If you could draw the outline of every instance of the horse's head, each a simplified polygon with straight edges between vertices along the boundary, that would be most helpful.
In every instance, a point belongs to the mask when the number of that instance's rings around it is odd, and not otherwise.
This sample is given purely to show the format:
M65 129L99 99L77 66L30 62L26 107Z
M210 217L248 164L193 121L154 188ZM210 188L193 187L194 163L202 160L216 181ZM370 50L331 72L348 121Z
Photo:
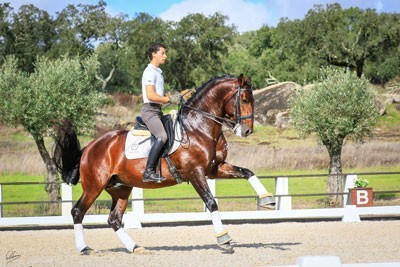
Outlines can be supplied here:
M235 132L237 136L245 137L253 132L253 128L254 114L253 115L254 104L253 93L251 87L251 81L250 77L245 79L242 73L239 77L227 76L212 79L200 87L195 92L182 107L181 114L185 108L186 118L190 118L190 124L195 125L194 129L202 125L204 118L208 122L215 122L221 125L225 125ZM201 114L200 118L197 114Z
M253 132L254 112L254 101L253 94L251 86L251 79L249 76L246 81L242 73L237 80L237 85L231 96L229 95L224 108L227 117L234 123L233 130L237 136L246 137Z

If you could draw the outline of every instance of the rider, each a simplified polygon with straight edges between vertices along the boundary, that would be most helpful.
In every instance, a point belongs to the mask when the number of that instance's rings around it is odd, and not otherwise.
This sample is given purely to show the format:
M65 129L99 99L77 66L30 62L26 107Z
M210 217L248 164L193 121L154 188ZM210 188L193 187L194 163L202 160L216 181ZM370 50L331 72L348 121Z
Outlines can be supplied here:
M157 162L163 147L167 140L167 135L161 120L163 114L161 108L162 104L169 103L177 104L180 102L180 98L179 94L173 95L169 97L164 95L164 80L161 69L159 67L160 65L165 63L167 57L166 54L166 46L160 43L152 43L148 49L148 54L150 62L144 71L142 77L142 84L143 106L141 115L144 122L150 131L156 138L150 151L145 171L143 177L143 182L160 182L166 179L155 172Z

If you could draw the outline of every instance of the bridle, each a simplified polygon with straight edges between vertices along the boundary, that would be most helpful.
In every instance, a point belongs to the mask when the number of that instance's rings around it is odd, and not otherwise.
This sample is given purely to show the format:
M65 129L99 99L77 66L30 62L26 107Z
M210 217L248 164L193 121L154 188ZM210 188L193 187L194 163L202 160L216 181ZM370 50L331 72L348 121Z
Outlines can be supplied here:
M241 116L240 99L240 93L248 91L252 93L252 91L251 87L249 88L241 88L239 84L237 91L236 90L235 108L235 112L236 124L239 124L243 121L241 120L252 119L254 118L254 110L251 111L253 112L249 115L245 116Z
M224 102L223 107L235 96L234 111L234 116L235 120L229 119L231 118L217 116L210 113L184 104L182 107L182 111L185 108L193 110L206 117L212 120L221 125L225 126L231 130L235 132L242 124L242 120L253 119L254 117L254 109L250 115L242 116L241 113L240 100L240 96L241 92L245 92L247 91L252 92L252 88L244 88L239 84L236 90L232 94L228 96Z

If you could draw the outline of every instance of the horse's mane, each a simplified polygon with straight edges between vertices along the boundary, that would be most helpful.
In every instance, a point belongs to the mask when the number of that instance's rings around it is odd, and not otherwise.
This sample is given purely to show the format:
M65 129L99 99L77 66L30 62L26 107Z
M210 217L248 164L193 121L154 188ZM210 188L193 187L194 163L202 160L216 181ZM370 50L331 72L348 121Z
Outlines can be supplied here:
M186 105L189 105L198 101L201 99L204 99L204 93L206 92L215 85L219 83L223 82L230 79L237 79L237 77L232 75L223 75L225 76L216 77L212 78L206 82L198 88L197 88L195 93L187 100Z

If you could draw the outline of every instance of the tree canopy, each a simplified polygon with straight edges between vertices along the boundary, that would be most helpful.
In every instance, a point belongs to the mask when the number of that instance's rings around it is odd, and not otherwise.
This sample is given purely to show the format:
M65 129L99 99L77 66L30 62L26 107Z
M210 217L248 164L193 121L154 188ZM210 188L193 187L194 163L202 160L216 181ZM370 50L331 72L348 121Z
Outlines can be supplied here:
M98 68L97 56L93 56L83 59L78 57L70 58L63 58L53 61L42 57L36 61L33 73L26 73L18 69L18 60L11 56L7 58L0 72L0 101L1 105L0 112L0 120L12 126L21 125L30 133L34 136L42 137L52 133L52 128L61 120L65 118L70 118L79 129L88 129L92 128L95 112L102 100L102 96L98 92L98 81L94 78Z
M0 65L7 55L14 55L18 60L18 68L27 72L33 72L37 55L55 59L65 56L84 56L97 53L100 63L100 76L104 83L104 90L109 92L118 91L140 93L141 74L148 61L144 52L151 42L163 42L167 47L168 62L163 66L167 90L198 86L216 75L245 73L252 77L254 88L261 88L267 85L266 79L271 75L281 81L288 80L302 84L315 80L321 67L334 66L355 71L359 77L363 75L373 83L383 84L400 74L400 13L379 13L373 9L348 8L344 9L338 4L317 5L310 9L303 19L290 20L282 17L277 27L264 26L255 31L237 33L235 25L229 25L227 17L219 13L209 16L198 14L189 14L177 22L166 21L142 12L130 19L125 13L112 16L106 12L106 2L101 1L93 5L69 5L53 17L46 12L32 5L23 5L15 12L10 3L0 4Z
M369 9L365 10L357 8L342 9L339 4L330 4L324 9L322 5L318 5L313 9L309 11L303 20L299 20L292 22L281 22L280 27L285 27L287 33L285 43L298 57L305 61L309 58L313 58L321 63L347 68L356 72L358 77L361 77L364 72L365 65L370 61L374 61L376 57L385 54L385 50L388 46L388 40L393 43L399 44L399 36L391 36L392 31L400 33L400 28L398 24L400 17L395 15L384 14L380 15L374 10Z

